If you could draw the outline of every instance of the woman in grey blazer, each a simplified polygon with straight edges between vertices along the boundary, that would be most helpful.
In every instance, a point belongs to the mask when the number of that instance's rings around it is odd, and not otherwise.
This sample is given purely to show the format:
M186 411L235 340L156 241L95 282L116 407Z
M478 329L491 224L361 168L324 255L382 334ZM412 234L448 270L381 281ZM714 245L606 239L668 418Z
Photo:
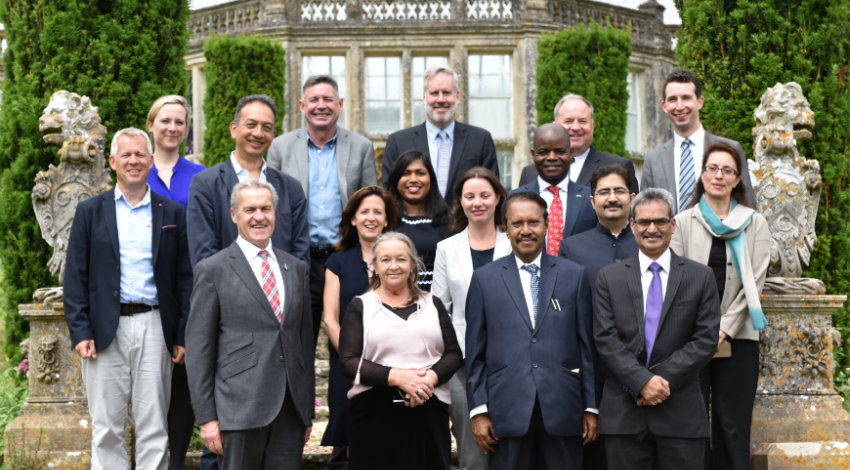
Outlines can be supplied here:
M706 468L721 469L748 469L750 464L750 433L754 400L757 385L759 364L759 332L766 324L759 299L765 280L769 257L770 234L764 217L748 206L741 171L746 171L739 153L725 142L715 142L706 149L700 179L697 184L691 207L676 216L676 228L669 247L679 255L707 265L714 271L721 303L721 317L718 348L715 357L699 375L707 413L711 409L711 444L706 456Z
M449 228L458 234L437 243L432 293L441 299L452 316L452 322L462 351L465 351L465 306L467 293L473 270L496 259L508 255L511 251L510 242L502 230L502 205L507 193L493 172L483 167L474 167L464 173L456 187ZM458 443L459 469L486 469L488 465L487 457L475 443L472 433L467 403L465 370L461 367L450 380L452 428Z

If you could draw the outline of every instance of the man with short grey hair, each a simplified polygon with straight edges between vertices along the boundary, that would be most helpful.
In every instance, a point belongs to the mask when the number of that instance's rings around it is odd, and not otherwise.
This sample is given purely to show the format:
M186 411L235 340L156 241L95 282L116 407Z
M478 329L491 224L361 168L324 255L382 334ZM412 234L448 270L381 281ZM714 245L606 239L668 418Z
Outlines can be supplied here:
M593 104L584 97L578 94L568 93L561 98L554 108L554 121L566 129L570 136L570 145L574 152L569 175L571 181L588 187L594 171L600 167L613 164L618 164L624 167L629 173L628 187L631 193L638 193L638 184L633 163L625 158L601 151L592 146L595 127ZM522 186L535 180L539 175L533 162L522 169L519 185Z
M123 432L128 421L128 406L131 402L136 437L135 458L136 468L165 470L167 463L167 415L170 398L172 363L183 363L185 349L184 332L192 285L192 274L189 261L184 206L153 193L146 182L153 160L151 142L146 132L128 127L117 132L112 141L109 164L116 173L116 187L77 205L70 234L64 285L64 309L72 346L81 358L81 368L92 426L91 468L109 470L129 467Z
M248 179L236 184L232 190L230 216L238 231L237 239L224 249L196 264L189 320L186 329L187 353L186 361L192 402L205 446L219 457L220 469L245 469L300 468L304 445L310 434L313 414L314 374L307 264L273 245L276 221L276 190L270 183Z
M476 166L482 166L491 170L498 176L499 172L494 142L489 132L481 128L456 121L457 104L460 99L457 74L450 67L442 65L432 67L425 71L424 82L423 101L426 107L426 121L422 124L392 133L388 138L383 156L382 171L382 179L385 186L398 156L406 150L416 149L428 155L433 163L437 179L432 185L436 184L447 203L451 206L454 196L454 187L466 170Z

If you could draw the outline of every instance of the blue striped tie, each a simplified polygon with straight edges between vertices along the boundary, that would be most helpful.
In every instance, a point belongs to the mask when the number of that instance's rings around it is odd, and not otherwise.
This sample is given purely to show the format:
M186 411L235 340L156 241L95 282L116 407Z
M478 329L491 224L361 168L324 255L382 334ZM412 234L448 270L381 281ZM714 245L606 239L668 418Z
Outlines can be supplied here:
M436 172L438 188L441 194L445 197L449 188L447 188L451 155L451 143L445 130L440 130L438 134L440 138L440 145L438 149L438 155Z
M689 139L685 139L682 143L681 147L682 151L680 165L679 192L678 196L679 202L678 207L679 211L684 210L690 202L692 198L692 193L695 186L695 179L694 166L692 154L690 147L692 143Z
M539 280L538 271L539 267L533 264L525 264L521 268L531 274L530 288L532 297L533 309L533 319L532 326L536 325L538 309Z

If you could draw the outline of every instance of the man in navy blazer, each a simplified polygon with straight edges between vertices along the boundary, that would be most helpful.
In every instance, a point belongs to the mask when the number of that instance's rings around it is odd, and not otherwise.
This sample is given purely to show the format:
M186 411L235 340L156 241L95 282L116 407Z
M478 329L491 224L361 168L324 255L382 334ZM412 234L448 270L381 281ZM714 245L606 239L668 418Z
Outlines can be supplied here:
M492 469L543 469L582 468L582 444L596 439L596 409L591 347L591 293L582 267L568 260L547 255L543 250L547 221L546 203L538 194L514 193L507 196L504 206L506 233L511 242L513 253L480 268L473 273L466 303L466 357L467 391L474 438L485 453L492 453L490 464Z
M267 166L264 157L275 136L276 107L273 99L266 95L248 95L239 100L233 121L230 125L231 134L235 141L236 147L229 159L197 174L191 181L187 210L189 247L192 266L230 245L238 236L237 226L230 220L231 190L238 182L250 179L269 182L277 191L279 198L276 217L277 223L272 239L275 246L309 263L310 244L307 217L307 204L303 189L296 179Z
M389 135L383 155L382 168L382 182L386 185L396 159L403 152L412 149L417 149L429 156L437 176L439 190L450 207L454 198L454 188L462 175L470 168L480 166L490 169L498 176L499 172L494 142L488 130L456 121L455 117L459 94L457 74L448 66L434 66L425 71L423 101L426 107L426 120L423 124L395 132ZM442 148L450 156L446 162L441 160ZM446 141L439 135L446 132Z
M128 418L127 403L131 401L136 429L136 468L166 468L167 416L170 394L172 363L182 363L185 350L184 334L192 286L192 275L188 254L184 207L150 191L146 179L153 162L151 143L147 133L138 129L129 128L116 132L108 161L117 174L117 187L78 204L70 234L64 285L64 308L72 345L82 359L82 372L92 424L92 469L128 468L128 462L123 435Z
M554 251L546 251L551 255L557 255L562 240L574 234L580 233L595 227L597 223L597 217L590 201L590 192L589 187L572 182L568 176L573 154L570 144L569 135L563 127L556 123L548 123L538 128L534 135L531 155L537 168L539 175L535 181L510 191L513 193L528 192L539 195L546 201L550 215L555 197L551 187L557 188L563 212L561 241L551 245ZM549 235L554 234L551 223Z

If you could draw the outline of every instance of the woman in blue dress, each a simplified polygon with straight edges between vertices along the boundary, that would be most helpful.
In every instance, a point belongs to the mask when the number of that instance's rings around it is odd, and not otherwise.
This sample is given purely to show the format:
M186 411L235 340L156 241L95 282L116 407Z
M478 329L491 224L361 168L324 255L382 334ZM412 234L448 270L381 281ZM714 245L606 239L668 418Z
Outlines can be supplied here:
M346 449L349 444L350 425L348 391L352 386L352 381L343 375L340 366L338 351L342 318L352 298L367 291L372 273L372 243L382 233L395 229L397 217L395 201L388 192L377 186L367 186L355 192L343 210L339 230L340 239L336 247L337 252L331 255L326 263L326 277L324 293L324 323L330 344L330 364L328 393L329 421L320 445L334 447L331 461L343 468L346 461Z

